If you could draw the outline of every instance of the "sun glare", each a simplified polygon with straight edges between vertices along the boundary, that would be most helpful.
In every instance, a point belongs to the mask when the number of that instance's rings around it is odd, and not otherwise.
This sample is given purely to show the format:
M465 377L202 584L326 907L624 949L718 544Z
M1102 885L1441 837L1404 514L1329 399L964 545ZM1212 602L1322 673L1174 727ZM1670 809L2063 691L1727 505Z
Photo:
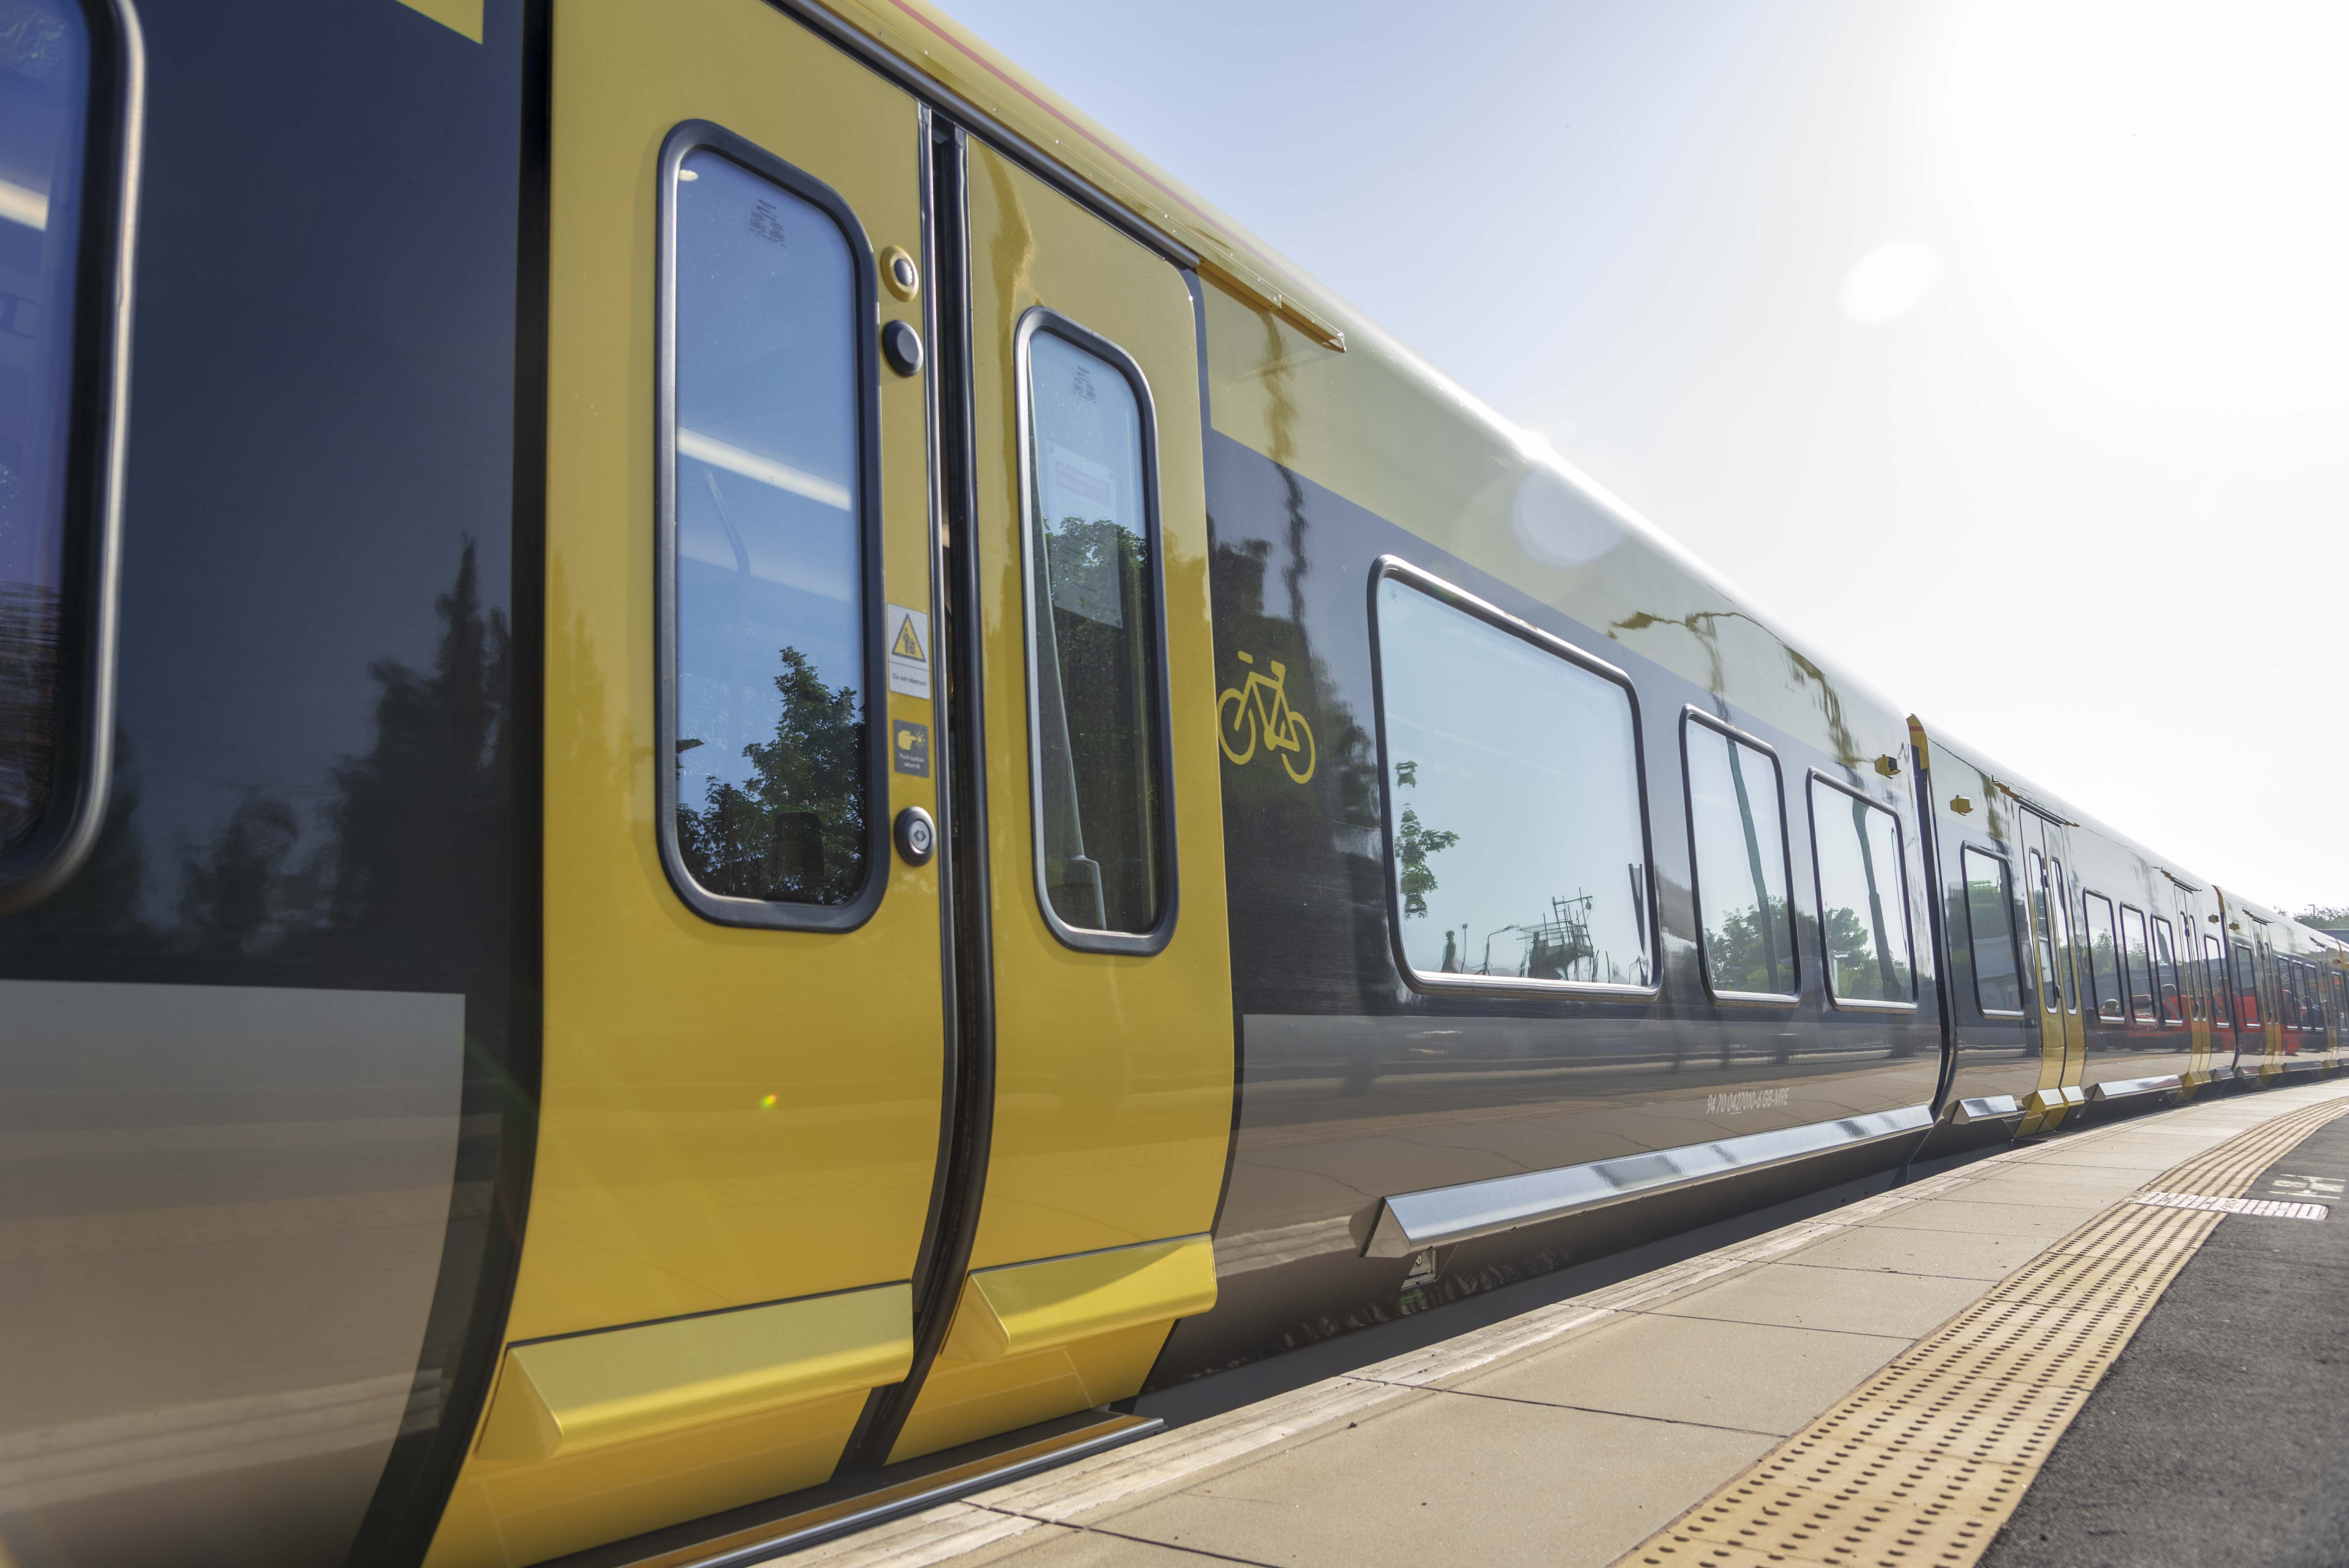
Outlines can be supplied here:
M2349 272L2349 206L2339 194L2349 106L2338 76L2349 38L2349 7L2326 0L2313 4L2041 4L2034 0L1986 0L1964 14L1951 57L1947 101L1951 153L1989 263L2024 322L2086 381L2125 401L2231 414L2292 414L2342 408L2349 332L2342 280Z

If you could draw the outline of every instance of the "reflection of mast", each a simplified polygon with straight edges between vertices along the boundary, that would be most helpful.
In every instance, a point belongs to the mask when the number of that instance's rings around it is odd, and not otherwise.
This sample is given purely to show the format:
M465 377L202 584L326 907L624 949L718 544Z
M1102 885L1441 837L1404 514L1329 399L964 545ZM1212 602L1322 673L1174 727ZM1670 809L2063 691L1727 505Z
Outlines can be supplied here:
M1599 955L1590 937L1590 916L1595 896L1580 892L1575 898L1551 897L1547 918L1522 929L1527 938L1527 948L1521 973L1525 977L1560 980L1597 980Z

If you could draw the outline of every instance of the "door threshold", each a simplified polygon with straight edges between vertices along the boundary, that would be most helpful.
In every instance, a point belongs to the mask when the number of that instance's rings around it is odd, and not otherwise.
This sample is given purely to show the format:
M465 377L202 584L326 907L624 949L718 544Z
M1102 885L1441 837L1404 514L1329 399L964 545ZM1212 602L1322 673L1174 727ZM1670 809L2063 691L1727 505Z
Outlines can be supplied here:
M1123 1415L1099 1408L795 1492L554 1559L540 1568L743 1568L899 1516L909 1514L1146 1437L1163 1429L1163 1418Z

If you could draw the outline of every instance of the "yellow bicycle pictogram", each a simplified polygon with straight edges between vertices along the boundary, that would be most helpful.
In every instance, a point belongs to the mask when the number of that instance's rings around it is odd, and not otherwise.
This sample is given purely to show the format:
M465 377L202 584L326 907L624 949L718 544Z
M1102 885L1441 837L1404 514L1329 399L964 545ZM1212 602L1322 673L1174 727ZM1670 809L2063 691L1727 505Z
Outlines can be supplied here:
M1218 699L1218 738L1226 755L1237 765L1246 765L1255 754L1260 740L1268 753L1279 752L1282 768L1295 783L1303 784L1311 779L1317 758L1309 723L1289 707L1285 691L1286 667L1280 661L1268 661L1269 676L1251 668L1244 686L1224 689ZM1237 656L1244 664L1254 666L1253 656L1241 651ZM1291 758L1301 757L1301 766Z

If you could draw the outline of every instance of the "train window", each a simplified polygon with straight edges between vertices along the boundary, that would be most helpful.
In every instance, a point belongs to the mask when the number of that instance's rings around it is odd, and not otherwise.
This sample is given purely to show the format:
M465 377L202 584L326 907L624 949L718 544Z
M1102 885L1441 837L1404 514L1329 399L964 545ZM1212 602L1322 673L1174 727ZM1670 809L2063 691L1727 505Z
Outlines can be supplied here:
M96 841L110 764L117 440L128 300L129 212L134 205L137 71L128 10L62 0L16 0L0 28L0 909L20 910L64 884Z
M1058 936L1075 946L1124 950L1162 942L1171 932L1173 908L1164 731L1165 680L1163 646L1154 413L1142 371L1121 349L1048 311L1031 310L1021 323L1019 342L1028 524L1024 533L1028 585L1031 769L1040 896Z
M1812 776L1810 797L1822 924L1831 998L1840 1004L1913 1006L1914 989L1899 820L1891 811L1817 775Z
M2201 969L2204 992L2209 1001L2209 1015L2211 1022L2218 1027L2232 1027L2232 1017L2228 997L2224 951L2218 937L2206 934L2202 940L2203 952Z
M665 513L666 836L681 893L711 918L755 924L842 924L867 890L874 843L875 753L870 736L874 640L869 403L874 380L864 329L873 314L862 236L832 193L728 139L728 151L683 127L669 145L667 431L673 454Z
M1653 986L1651 907L1635 708L1628 683L1615 672L1399 562L1384 562L1377 586L1375 629L1393 930L1402 963L1421 985Z
M1683 728L1702 956L1707 981L1716 994L1793 998L1797 988L1780 773L1774 754L1719 729L1692 710Z
M2164 1025L2178 1025L2186 1022L2186 995L2181 994L2180 976L2170 921L2160 916L2150 916L2151 953L2158 1016Z
M2023 1006L2013 913L2011 874L2007 861L1967 845L1961 851L1974 983L1978 1003L1985 1016L2021 1016Z
M87 29L77 6L31 1L17 26L40 37L40 44L9 52L5 68L7 114L0 119L0 346L9 392L0 403L0 849L16 844L38 822L47 806L56 758L60 604L64 587L66 484L84 109L88 66Z
M2126 1016L2120 985L2119 946L2113 905L2107 898L2091 892L2084 895L2085 932L2090 950L2090 971L2095 1011L2101 1019L2110 1022L2123 1021Z
M2150 971L2150 953L2145 914L2126 903L2119 910L2123 967L2122 972L2125 1008L2130 1022L2150 1024L2156 1021L2155 999Z

